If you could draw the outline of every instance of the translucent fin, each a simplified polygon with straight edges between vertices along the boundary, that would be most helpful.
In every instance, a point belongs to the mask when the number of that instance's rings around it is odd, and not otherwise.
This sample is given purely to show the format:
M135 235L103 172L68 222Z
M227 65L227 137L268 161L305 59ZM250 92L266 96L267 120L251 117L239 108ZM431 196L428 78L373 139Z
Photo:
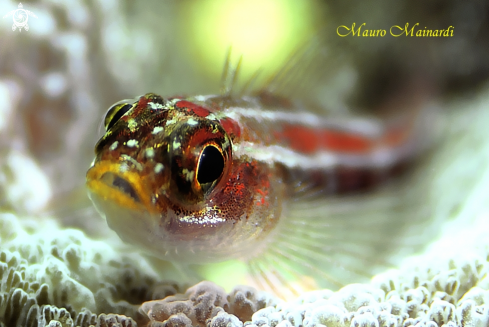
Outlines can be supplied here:
M231 47L227 52L221 79L220 91L222 98L231 97L238 101L242 96L249 95L256 96L265 93L269 99L277 98L277 102L284 98L298 100L303 100L309 104L309 100L317 98L317 94L331 91L333 95L336 94L337 85L346 83L338 83L338 76L345 73L348 62L345 55L339 56L334 54L331 44L326 47L324 39L319 36L310 38L297 47L296 51L291 54L281 69L271 74L264 69L257 69L251 77L244 81L239 81L239 73L242 63L242 56L238 59L236 64L232 63ZM313 105L306 107L309 112L318 112L323 114L331 109L324 106ZM304 110L303 106L295 106L290 108L281 108L281 110ZM347 81L348 85L352 84Z
M304 291L321 288L337 289L349 283L368 281L375 273L394 266L398 260L423 248L438 232L437 225L441 219L436 213L434 196L431 192L440 162L435 160L425 160L413 170L409 169L393 180L388 178L375 189L360 193L341 196L317 187L303 179L294 180L294 185L289 185L295 198L285 204L279 225L259 255L247 261L248 272L258 288L265 289L285 298L290 298ZM347 51L342 47L342 55L338 55L333 43L326 44L319 36L307 41L292 54L282 69L268 79L258 88L252 87L259 84L255 75L244 85L242 93L256 95L267 93L276 98L278 104L281 98L302 101L302 106L292 106L289 110L305 110L322 114L338 114L343 116L351 110L346 105L348 95L356 86L356 77ZM425 115L428 111L417 111L420 106L426 105L433 92L414 76L395 92L385 95L376 111L382 115L388 125L404 124L408 121L427 121ZM230 52L226 61L223 80L227 80L226 95L235 86L237 68L230 74ZM423 146L413 156L426 149L426 144L432 144L431 135L416 133L419 137L415 141ZM418 130L433 131L424 126Z
M397 265L400 260L421 250L437 237L442 223L448 219L450 209L440 191L440 182L448 178L442 174L449 163L446 152L453 154L452 148L462 140L456 131L452 131L452 135L436 142L437 150L425 153L410 170L376 189L367 192L342 196L324 193L328 190L313 189L310 184L298 181L293 187L299 190L293 201L288 201L283 210L283 216L275 235L271 236L267 245L263 247L262 253L249 261L250 274L257 280L257 285L286 298L296 293L298 289L302 291L323 288L337 289L346 284L367 281L375 274ZM438 110L437 127L432 124L432 129L446 132L445 118Z
M231 46L228 50L225 61L221 78L221 95L225 97L231 96L233 92L236 87L236 84L242 62L242 57L241 55L235 67L233 67L231 63Z
M318 68L315 62L320 61L326 66L325 60L318 60L318 56L321 52L320 50L321 46L317 37L310 40L296 49L289 57L284 66L280 69L267 80L261 88L268 91L268 92L285 95L281 93L289 91L290 86L294 87L294 88L303 84L308 84L307 81L312 77L310 73L312 68ZM325 71L322 68L321 71Z
M262 70L261 69L257 69L244 85L241 90L239 94L237 94L238 97L242 97L243 96L251 93L254 88L255 84L256 83L258 78L262 72Z
M337 289L349 283L366 282L376 273L392 267L403 257L421 249L437 234L437 221L432 204L433 196L430 191L435 180L433 176L434 172L431 165L423 164L415 171L375 191L355 195L343 196L302 198L287 203L279 226L262 253L248 262L250 273L256 282L257 286L273 292L287 299L299 292L321 288Z
M344 51L340 56L335 49L335 45L319 33L303 42L288 58L282 68L268 78L256 92L258 93L265 92L276 96L302 100L308 112L313 112L321 114L339 112L343 113L347 112L344 102L347 95L355 86L355 77L350 64L349 57ZM305 110L299 106L290 110Z

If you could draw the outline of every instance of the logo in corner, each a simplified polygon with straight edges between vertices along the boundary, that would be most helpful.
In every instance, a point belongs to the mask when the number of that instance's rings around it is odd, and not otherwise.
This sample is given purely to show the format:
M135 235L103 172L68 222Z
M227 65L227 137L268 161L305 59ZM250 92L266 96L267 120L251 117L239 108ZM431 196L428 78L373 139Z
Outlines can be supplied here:
M14 10L11 11L4 16L2 17L4 18L8 17L12 15L13 16L13 20L12 31L14 31L18 28L20 33L23 27L27 32L29 29L29 27L27 23L28 21L28 17L30 16L34 16L32 17L37 18L37 16L29 10L23 9L23 5L19 2L18 9Z

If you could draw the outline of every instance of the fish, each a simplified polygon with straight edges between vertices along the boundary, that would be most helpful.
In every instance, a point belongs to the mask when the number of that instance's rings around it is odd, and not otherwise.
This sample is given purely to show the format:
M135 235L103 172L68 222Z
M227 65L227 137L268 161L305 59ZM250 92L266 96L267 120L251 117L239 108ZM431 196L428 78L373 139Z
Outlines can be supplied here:
M279 95L266 88L234 96L230 87L219 94L190 96L164 97L154 93L148 93L130 100L119 101L109 108L104 121L105 133L95 146L95 158L86 175L86 184L90 198L97 210L122 240L155 257L181 265L216 263L236 259L246 263L251 275L258 283L280 293L278 285L291 284L290 279L303 284L341 286L352 276L371 276L368 268L382 261L382 253L400 247L401 240L414 246L414 242L400 236L408 221L414 224L424 220L410 217L424 191L413 197L412 190L383 187L402 172L429 147L432 118L422 86L418 86L399 102L408 108L390 117L358 116L325 116L308 110L319 105ZM383 190L384 196L371 196L377 188Z

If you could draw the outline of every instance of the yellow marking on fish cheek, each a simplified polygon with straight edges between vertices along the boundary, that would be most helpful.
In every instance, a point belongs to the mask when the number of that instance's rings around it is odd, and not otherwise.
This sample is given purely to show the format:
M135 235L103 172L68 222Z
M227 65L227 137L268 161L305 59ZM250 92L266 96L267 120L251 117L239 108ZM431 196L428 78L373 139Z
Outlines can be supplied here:
M113 202L124 208L127 208L135 210L145 210L151 213L158 213L157 209L152 203L152 193L150 188L146 186L146 182L144 178L142 179L139 173L127 170L127 165L122 165L118 163L102 162L98 162L88 170L86 178L86 184L90 192L102 197L104 200ZM103 174L111 172L125 179L133 188L138 196L140 202L136 202L133 198L116 188L112 187L101 181Z
M109 137L113 134L112 130L110 130L106 132L102 138L102 140L104 140Z

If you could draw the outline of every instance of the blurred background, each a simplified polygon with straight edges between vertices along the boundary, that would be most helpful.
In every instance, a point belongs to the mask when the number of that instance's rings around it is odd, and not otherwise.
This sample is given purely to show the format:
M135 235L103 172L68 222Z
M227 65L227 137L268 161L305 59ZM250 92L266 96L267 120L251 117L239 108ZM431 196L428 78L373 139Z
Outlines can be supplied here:
M58 0L24 1L23 6L38 17L28 17L29 31L12 30L12 17L2 17L18 7L19 2L0 0L0 140L0 208L22 213L34 213L66 206L67 214L59 214L62 224L81 228L96 236L98 216L94 220L78 219L88 204L83 186L85 174L94 156L93 147L103 132L102 122L107 108L116 101L152 92L167 96L218 93L226 52L231 46L231 59L235 64L242 55L240 82L246 81L258 70L262 81L285 64L293 53L303 50L294 76L283 91L294 97L313 98L330 111L375 111L388 99L411 90L408 85L419 83L430 97L445 99L455 96L470 98L489 77L489 38L488 1L437 0L428 2L419 0L346 2L310 0L186 0L174 1ZM454 36L437 38L393 37L389 34L390 26L420 23L420 29L444 29L454 26ZM388 34L383 37L338 37L337 26L367 23L363 29L386 29ZM51 201L58 202L44 210Z

